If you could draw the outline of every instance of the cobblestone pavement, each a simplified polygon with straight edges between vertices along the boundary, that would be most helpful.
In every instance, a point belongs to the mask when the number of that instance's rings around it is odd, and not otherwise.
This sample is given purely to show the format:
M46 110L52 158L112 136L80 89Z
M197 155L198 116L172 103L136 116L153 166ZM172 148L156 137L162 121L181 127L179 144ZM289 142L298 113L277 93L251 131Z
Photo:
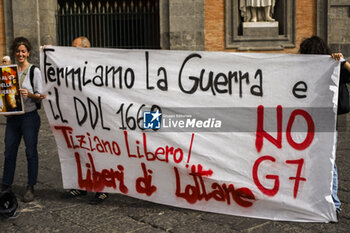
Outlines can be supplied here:
M340 128L338 142L337 163L340 179L339 196L343 204L339 223L308 223L282 222L240 217L196 211L156 204L113 193L102 205L94 206L87 204L93 194L73 200L66 200L59 198L62 191L62 184L60 166L55 142L43 110L41 110L42 122L39 141L39 152L40 162L38 183L35 190L36 198L34 202L28 203L19 202L21 215L14 219L0 219L0 232L133 232L213 232L299 232L350 232L350 176L348 172L350 168L350 138L350 115L340 117L339 122ZM17 166L14 190L19 199L23 195L27 177L26 172L26 162L22 144L17 160ZM0 177L2 174L4 145L3 141L5 125L5 117L0 117Z

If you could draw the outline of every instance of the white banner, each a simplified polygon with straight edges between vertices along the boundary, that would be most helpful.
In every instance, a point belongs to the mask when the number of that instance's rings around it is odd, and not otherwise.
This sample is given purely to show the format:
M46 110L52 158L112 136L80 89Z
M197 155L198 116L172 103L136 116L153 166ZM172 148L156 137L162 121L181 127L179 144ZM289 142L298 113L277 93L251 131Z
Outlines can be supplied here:
M336 137L335 133L339 64L328 56L207 52L185 51L93 49L63 47L47 47L41 54L41 69L47 98L44 102L45 110L57 143L62 170L64 189L74 188L92 191L118 193L158 203L180 207L226 214L279 220L328 222L336 220L335 208L331 196L332 178L335 155Z

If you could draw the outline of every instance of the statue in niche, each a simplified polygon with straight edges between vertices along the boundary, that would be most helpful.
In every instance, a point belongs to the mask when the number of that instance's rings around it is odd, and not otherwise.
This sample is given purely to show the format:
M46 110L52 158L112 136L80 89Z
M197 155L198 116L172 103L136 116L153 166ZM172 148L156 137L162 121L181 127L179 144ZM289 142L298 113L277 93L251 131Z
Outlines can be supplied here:
M272 18L274 11L275 4L276 0L240 0L240 4L239 8L241 12L241 16L244 18L244 22L256 22L260 21L269 22L273 22L276 20Z

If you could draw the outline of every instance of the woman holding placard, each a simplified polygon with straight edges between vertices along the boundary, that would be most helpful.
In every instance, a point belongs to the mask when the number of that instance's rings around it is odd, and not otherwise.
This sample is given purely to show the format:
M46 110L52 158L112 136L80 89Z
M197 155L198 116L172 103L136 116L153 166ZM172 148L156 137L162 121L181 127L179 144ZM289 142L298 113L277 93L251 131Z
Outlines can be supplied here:
M37 182L38 170L38 155L37 148L38 136L40 125L40 118L37 110L39 101L46 98L46 95L40 94L42 91L42 82L40 70L36 67L29 63L28 58L30 55L31 49L31 45L27 39L23 37L19 37L14 39L11 47L11 51L15 58L18 68L18 76L21 87L19 90L23 98L24 106L24 114L7 116L6 122L5 141L5 157L2 181L2 191L11 190L11 186L13 182L15 173L17 153L22 136L23 137L26 149L28 176L28 182L24 196L22 201L29 202L34 199L34 186ZM31 68L33 78L31 83L30 72Z

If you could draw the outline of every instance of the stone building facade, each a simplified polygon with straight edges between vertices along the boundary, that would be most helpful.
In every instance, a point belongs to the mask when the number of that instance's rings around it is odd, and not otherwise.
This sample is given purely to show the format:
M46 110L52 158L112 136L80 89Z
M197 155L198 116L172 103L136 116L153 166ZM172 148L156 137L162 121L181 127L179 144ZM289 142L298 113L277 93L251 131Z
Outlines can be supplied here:
M9 48L13 39L16 37L21 36L25 37L29 39L33 47L31 54L31 62L38 64L39 62L39 51L40 45L49 44L56 44L56 17L57 0L0 0L0 4L3 10L2 11L3 17L1 20L0 33L4 35L4 40L0 40L0 51L4 56L5 54L10 55Z
M238 14L232 10L239 0L159 0L160 32L160 45L161 49L184 50L196 50L242 52L263 52L298 53L298 46L303 39L312 35L318 35L325 39L334 51L342 51L346 56L350 56L350 0L277 0L279 7L285 9L278 17L284 17L283 13L289 16L282 19L283 26L280 30L279 41L287 40L287 42L260 42L267 39L250 41L243 37L244 43L240 43L240 38L235 40L232 46L232 23ZM57 45L57 0L0 0L0 55L9 54L9 47L14 37L21 36L27 37L33 43L32 62L37 64L39 60L39 49L40 45L48 44Z

